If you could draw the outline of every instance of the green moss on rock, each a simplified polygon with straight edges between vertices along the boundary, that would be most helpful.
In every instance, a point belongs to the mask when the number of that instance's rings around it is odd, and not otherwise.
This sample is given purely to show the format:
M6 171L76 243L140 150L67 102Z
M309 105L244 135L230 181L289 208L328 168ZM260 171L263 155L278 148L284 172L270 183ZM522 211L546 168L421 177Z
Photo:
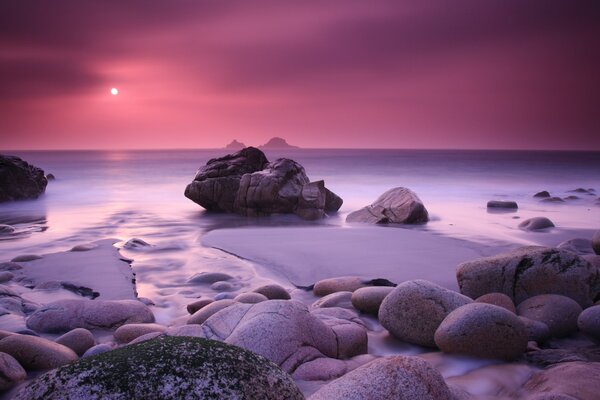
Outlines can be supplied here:
M75 362L44 374L18 393L16 399L148 399L303 399L301 393L291 378L276 365L262 357L238 347L215 341L192 337L162 337L128 346Z

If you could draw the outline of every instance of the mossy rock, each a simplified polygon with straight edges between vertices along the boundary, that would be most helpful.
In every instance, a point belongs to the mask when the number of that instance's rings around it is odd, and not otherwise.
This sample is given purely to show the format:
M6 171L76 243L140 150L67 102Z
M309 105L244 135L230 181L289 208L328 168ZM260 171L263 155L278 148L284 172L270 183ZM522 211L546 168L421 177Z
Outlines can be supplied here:
M292 379L275 364L262 357L238 347L225 344L221 342L192 337L174 337L165 336L84 359L51 371L39 377L28 386L19 392L15 399L62 399L66 400L83 399L159 399L163 400L174 399L304 399L302 395Z

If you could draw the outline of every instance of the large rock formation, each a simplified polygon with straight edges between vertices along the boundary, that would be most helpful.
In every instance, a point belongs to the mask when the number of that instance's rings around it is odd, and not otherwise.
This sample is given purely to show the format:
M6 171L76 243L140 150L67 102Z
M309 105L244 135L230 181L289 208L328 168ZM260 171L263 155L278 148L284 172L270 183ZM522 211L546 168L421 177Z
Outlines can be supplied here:
M228 144L225 148L226 150L230 150L237 151L244 149L246 146L245 147L244 143L240 142L235 139L233 141Z
M8 156L0 155L0 202L16 200L36 198L45 191L48 182L42 169L36 167L15 156Z
M323 181L310 182L302 166L291 159L279 159L270 163L261 151L251 146L233 154L211 160L197 172L193 182L186 187L185 196L210 211L231 212L247 216L257 216L286 213L294 213L305 219L315 219L324 217L326 212L336 212L341 206L343 200L326 188Z
M348 222L358 222L378 224L386 223L411 224L425 223L429 220L428 213L422 202L416 194L409 189L401 187L397 187L389 190L383 194L372 204L349 214L346 220Z
M259 146L260 149L268 150L271 149L277 150L288 149L298 149L299 147L288 144L286 140L282 138L278 137L272 137L268 142L263 145Z

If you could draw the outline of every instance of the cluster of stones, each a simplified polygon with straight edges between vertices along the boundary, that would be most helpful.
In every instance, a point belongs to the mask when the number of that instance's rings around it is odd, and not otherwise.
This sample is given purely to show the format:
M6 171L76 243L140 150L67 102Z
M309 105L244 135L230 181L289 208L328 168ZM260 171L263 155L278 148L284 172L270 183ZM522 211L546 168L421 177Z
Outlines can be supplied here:
M554 196L547 191L546 190L538 192L533 195L534 198L540 199L540 201L548 203L565 203L565 201L576 201L582 199L581 195L596 196L596 191L592 188L584 189L586 188L579 188L567 191L571 194L564 197Z

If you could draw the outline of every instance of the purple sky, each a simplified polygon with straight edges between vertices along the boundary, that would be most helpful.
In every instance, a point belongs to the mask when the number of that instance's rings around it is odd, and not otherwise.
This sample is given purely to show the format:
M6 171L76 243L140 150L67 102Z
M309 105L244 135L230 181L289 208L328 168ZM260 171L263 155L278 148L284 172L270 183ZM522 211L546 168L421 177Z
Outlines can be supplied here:
M165 0L107 1L46 1L8 0L0 2L0 149L117 148L178 148L221 147L235 138L249 145L260 145L273 136L285 137L290 143L310 147L600 149L600 1L511 0L317 1L217 1ZM118 96L110 96L112 86L121 90Z

